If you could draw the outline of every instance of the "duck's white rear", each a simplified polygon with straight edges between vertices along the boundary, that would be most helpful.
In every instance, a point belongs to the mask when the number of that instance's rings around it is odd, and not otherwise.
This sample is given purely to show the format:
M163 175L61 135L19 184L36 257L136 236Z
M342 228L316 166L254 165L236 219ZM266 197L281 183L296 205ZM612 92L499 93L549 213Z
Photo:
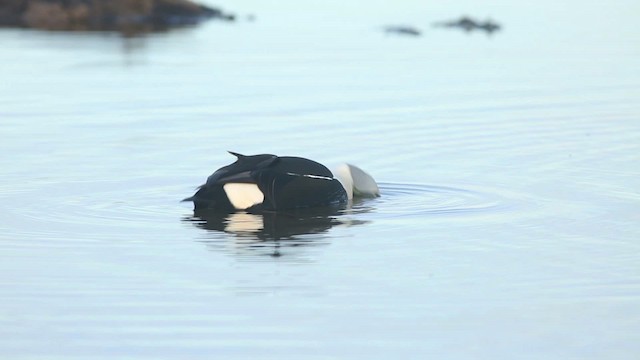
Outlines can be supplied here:
M347 193L349 201L355 197L376 197L380 196L379 188L373 177L361 169L354 165L345 163L336 167L333 172L336 179L338 179Z

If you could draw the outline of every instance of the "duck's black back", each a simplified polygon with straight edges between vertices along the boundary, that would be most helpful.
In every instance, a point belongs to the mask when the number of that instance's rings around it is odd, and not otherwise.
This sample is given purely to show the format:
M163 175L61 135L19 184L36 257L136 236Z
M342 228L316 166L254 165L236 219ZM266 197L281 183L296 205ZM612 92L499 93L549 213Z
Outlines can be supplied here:
M268 154L248 156L233 153L238 159L234 163L219 169L211 175L194 196L184 200L193 201L196 209L202 209L206 208L223 211L231 211L235 210L231 204L223 188L226 183L251 183L256 184L264 196L263 202L246 210L251 211L268 210L272 211L301 208L329 206L338 206L344 204L348 201L346 192L338 180L334 179L330 170L323 165L308 159L297 157L280 157Z
M265 196L265 201L259 206L267 210L274 210L339 205L347 202L346 193L340 183L334 178L330 170L323 165L308 159L297 157L279 157L277 161L265 168L255 171L254 177L258 186Z

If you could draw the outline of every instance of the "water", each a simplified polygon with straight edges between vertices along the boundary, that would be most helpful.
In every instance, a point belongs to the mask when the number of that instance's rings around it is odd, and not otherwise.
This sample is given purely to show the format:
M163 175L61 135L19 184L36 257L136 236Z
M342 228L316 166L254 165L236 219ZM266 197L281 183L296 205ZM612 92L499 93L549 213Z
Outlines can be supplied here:
M0 231L0 356L10 359L128 358L145 359L356 359L421 358L466 359L636 359L640 353L640 192L640 94L638 6L634 1L501 4L450 3L438 5L407 1L393 6L375 3L272 4L243 1L230 10L256 14L257 21L231 25L211 22L200 27L130 39L111 35L49 33L5 29L0 32ZM182 200L214 170L233 160L225 151L305 156L329 165L347 161L363 167L380 181L383 197L356 203L345 213L275 218L237 214L228 218L198 219ZM491 37L430 28L428 24L465 14L494 17L505 29ZM381 31L385 25L407 23L425 31L421 38L391 36Z

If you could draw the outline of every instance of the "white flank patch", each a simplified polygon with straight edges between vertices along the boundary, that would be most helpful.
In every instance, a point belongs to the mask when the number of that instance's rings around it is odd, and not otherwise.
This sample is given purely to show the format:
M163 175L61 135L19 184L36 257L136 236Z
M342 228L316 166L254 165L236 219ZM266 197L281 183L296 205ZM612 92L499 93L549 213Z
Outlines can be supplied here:
M260 190L256 184L244 183L228 183L223 186L223 188L229 200L234 207L239 210L244 210L254 205L262 203L264 200L264 194Z

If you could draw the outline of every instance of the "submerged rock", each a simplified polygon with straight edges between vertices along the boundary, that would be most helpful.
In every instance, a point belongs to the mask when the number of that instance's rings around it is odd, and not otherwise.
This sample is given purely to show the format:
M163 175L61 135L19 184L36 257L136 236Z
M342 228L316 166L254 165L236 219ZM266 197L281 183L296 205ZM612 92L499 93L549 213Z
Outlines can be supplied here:
M9 27L21 27L48 30L112 30L126 32L138 32L161 30L176 26L194 24L206 19L215 18L232 22L236 17L217 9L198 4L190 0L1 0L0 5L0 26Z
M388 26L386 27L385 28L385 32L395 34L401 35L416 36L420 36L421 34L420 30L416 28L408 26Z
M474 19L466 16L464 16L459 19L450 21L435 23L434 26L438 27L457 28L461 29L465 31L470 32L476 30L484 31L490 34L501 29L501 26L491 20L487 20L483 22Z

